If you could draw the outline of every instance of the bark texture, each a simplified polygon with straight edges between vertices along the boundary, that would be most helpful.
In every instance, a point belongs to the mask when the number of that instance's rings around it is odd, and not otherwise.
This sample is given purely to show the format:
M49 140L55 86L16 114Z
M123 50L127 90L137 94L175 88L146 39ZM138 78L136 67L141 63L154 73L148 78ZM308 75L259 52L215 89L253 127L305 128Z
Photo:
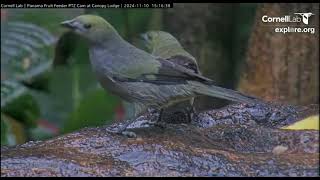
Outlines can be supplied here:
M144 125L142 124L153 115L148 115L140 118L130 128L137 134L137 138L128 138L123 136L108 134L106 127L94 128L88 128L45 141L31 142L14 147L1 147L1 176L318 176L319 170L319 131L313 130L303 130L295 131L278 129L309 115L318 113L319 106L300 107L276 105L254 105L234 104L221 109L199 114L190 124L167 124L165 128ZM110 128L119 126L119 124L113 124Z
M242 77L240 81L239 89L244 92L261 97L265 99L299 105L304 105L314 103L319 103L319 3L310 4L296 3L282 3L268 4L266 3L258 7L255 24L249 44L249 48L246 61L245 73ZM314 15L309 18L309 25L305 25L301 22L293 23L262 23L262 16L266 15L270 17L274 17L287 15L294 16L296 12L303 13L312 12ZM307 33L275 33L274 30L277 27L287 27L285 26L307 28L311 27L315 28L315 34Z

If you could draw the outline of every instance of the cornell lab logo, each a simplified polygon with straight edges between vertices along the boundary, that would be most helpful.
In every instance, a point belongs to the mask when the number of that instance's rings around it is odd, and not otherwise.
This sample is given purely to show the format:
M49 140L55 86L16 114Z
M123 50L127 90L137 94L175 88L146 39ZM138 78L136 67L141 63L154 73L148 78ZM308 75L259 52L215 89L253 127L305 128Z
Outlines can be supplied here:
M273 32L286 34L287 33L309 33L314 34L316 30L314 26L310 25L309 24L311 15L316 15L310 12L304 13L299 13L301 12L297 13L293 13L294 15L274 16L263 15L261 19L263 23L293 23L291 24L274 24L275 27ZM295 24L300 22L304 23L302 24L304 25Z
M301 16L302 18L303 23L307 25L308 25L309 21L309 17L313 16L311 15L316 15L310 12L308 13L295 13L293 14L297 14Z
M262 16L262 21L266 23L273 22L279 22L290 23L301 22L301 21L306 25L310 24L309 23L310 17L315 14L314 14L310 12L306 13L293 13L297 16L283 15L285 16L277 16L273 17L269 16L266 15Z

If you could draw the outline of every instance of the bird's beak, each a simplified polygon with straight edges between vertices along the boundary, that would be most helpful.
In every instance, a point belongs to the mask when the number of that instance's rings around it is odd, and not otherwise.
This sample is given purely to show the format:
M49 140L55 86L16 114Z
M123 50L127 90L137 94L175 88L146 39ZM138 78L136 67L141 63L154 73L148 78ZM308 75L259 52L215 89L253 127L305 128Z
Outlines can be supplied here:
M76 27L74 21L75 20L67 20L60 23L60 25L64 27L66 27L70 29L75 29Z

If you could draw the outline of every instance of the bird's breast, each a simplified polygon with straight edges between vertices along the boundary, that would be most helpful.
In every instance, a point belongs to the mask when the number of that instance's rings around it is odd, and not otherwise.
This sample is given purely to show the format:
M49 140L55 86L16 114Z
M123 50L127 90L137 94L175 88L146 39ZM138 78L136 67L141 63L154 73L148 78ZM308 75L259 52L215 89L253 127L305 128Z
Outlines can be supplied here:
M95 73L98 80L102 87L112 94L119 96L123 99L127 101L131 101L127 90L118 82L111 77L113 77L112 64L112 60L110 55L104 51L100 51L96 49L97 50L90 50L89 52L91 65L94 72Z

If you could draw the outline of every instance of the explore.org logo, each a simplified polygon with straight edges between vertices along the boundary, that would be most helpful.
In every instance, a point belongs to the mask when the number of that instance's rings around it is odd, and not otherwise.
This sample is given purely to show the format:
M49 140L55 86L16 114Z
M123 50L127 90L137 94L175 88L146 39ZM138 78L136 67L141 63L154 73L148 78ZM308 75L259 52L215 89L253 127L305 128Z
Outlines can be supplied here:
M282 27L277 27L273 30L276 32L285 33L297 32L304 33L309 33L314 34L315 32L315 27L291 27L294 26L308 26L310 21L310 17L315 14L314 14L310 12L306 13L295 13L294 12L295 16L285 15L286 16L276 17L271 17L266 15L262 16L262 22L267 23L296 23L295 25L289 26L288 24L282 25L277 24L273 24L273 26L284 26ZM302 22L301 25L298 25L299 22Z

